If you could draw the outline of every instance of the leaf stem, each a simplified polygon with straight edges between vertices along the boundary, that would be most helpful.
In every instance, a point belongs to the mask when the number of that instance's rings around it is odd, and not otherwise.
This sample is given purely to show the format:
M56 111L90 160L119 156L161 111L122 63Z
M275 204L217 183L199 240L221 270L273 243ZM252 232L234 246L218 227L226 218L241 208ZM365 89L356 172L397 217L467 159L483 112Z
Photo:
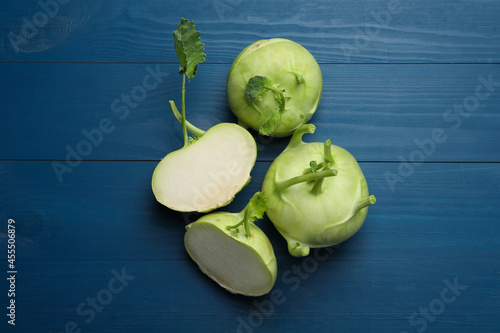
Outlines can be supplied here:
M375 203L376 201L376 199L374 195L370 195L370 196L364 198L359 202L354 211L357 212L362 209Z
M185 123L188 131L198 138L204 135L205 133L206 132L202 130L193 125L185 119ZM170 99L169 104L170 108L174 116L177 120L178 122L182 124L182 116L176 106L174 101Z
M251 236L250 227L250 213L248 205L247 205L243 211L244 212L244 216L242 220L238 223L236 225L230 226L226 226L227 231L228 230L235 229L239 227L243 224L245 229L246 236L249 237Z
M181 104L182 116L181 121L183 134L184 146L185 147L189 144L189 140L187 132L186 120L185 111L185 93L186 89L185 88L186 74L182 74L182 95Z
M253 223L257 219L261 219L264 213L267 208L267 200L264 194L260 192L256 192L253 196L249 202L245 207L238 215L243 216L242 220L235 225L231 226L226 226L226 230L236 229L244 224L245 231L247 237L251 237L250 224Z
M281 181L276 184L276 190L279 192L289 187L300 183L307 182L313 180L317 180L322 179L326 177L337 176L337 170L333 169L328 169L330 170L325 170L317 172L300 175L287 180Z
M279 108L278 110L281 114L284 110L285 106L285 98L282 91L281 91L277 88L273 86L267 86L267 88L277 94L277 95L279 99Z
M332 155L331 148L331 142L329 139L325 141L324 147L325 161L333 165L335 163L334 159Z
M322 187L324 179L325 178L320 178L315 181L312 189L311 192L312 193L315 195L320 195L318 194L322 193Z
M314 133L316 128L315 125L311 124L304 124L295 130L290 141L285 150L287 150L295 147L299 145L304 143L302 139L302 136L307 133Z

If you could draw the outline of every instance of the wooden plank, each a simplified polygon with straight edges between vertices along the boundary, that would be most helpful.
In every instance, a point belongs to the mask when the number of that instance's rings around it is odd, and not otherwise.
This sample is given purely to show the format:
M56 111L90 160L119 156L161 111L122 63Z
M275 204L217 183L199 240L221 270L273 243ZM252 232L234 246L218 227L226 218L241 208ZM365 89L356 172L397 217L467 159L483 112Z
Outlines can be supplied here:
M0 64L3 75L0 84L0 105L4 127L0 134L1 159L45 159L66 161L81 158L87 160L159 160L169 152L181 147L181 128L169 111L168 100L173 99L180 103L180 79L177 65L152 64ZM496 148L500 143L498 106L500 102L500 65L321 65L324 78L324 94L318 110L311 122L317 125L316 133L303 139L311 141L323 141L329 138L336 144L349 150L360 161L379 161L422 160L429 161L500 161L500 151ZM203 130L221 122L235 122L235 118L228 108L225 93L225 84L229 65L202 64L197 75L187 86L187 118ZM272 161L286 146L288 139L272 139L256 136L260 160Z
M431 260L425 262L361 261L355 262L338 260L331 257L312 266L313 261L297 260L292 264L298 268L282 266L273 297L250 298L232 295L201 274L193 263L157 260L67 261L48 260L36 261L23 261L19 263L16 329L20 331L65 332L66 325L77 327L82 331L129 332L196 332L212 330L219 332L274 332L278 330L328 332L365 331L368 326L371 332L411 332L424 327L435 332L496 332L498 327L498 291L500 287L497 272L474 262L461 266L444 262L440 264L439 270L429 267ZM8 325L4 319L0 325L4 332ZM474 276L467 274L468 269L475 270ZM448 301L439 303L443 296Z
M172 45L172 33L183 15L194 20L203 34L209 61L215 63L230 63L243 48L260 39L275 37L289 38L307 47L320 63L487 63L500 61L500 38L497 14L500 10L500 4L495 1L480 2L469 0L449 2L425 0L421 1L405 0L398 1L380 0L357 3L346 0L332 2L320 0L310 1L272 1L255 3L236 0L217 0L205 2L190 0L174 3L157 0L142 1L140 5L131 1L71 1L56 8L53 0L23 0L14 2L5 2L0 5L0 37L3 42L0 52L0 61L103 62L177 62ZM287 8L293 8L293 14L287 14Z
M59 183L53 174L50 161L2 161L0 165L0 183L3 190L0 194L2 226L10 218L18 221L17 246L20 259L31 260L174 260L186 260L183 239L185 224L196 219L200 215L173 212L157 203L151 191L150 180L156 162L121 161L83 162L65 182ZM424 261L433 258L428 264L438 270L441 263L453 263L461 267L466 262L475 262L479 265L493 266L500 254L500 226L498 222L500 211L496 202L499 194L500 168L499 164L453 163L447 164L425 163L416 167L414 173L406 177L403 182L393 184L387 181L387 172L397 173L397 165L390 163L360 163L372 192L377 198L378 203L371 207L368 218L360 232L351 240L342 245L339 260L358 261ZM259 189L270 162L258 162L252 173L252 181L225 210L239 212L252 195ZM258 223L269 236L280 261L289 256L284 241L266 218ZM1 231L0 246L6 242L6 233ZM6 253L1 252L0 258L6 258Z

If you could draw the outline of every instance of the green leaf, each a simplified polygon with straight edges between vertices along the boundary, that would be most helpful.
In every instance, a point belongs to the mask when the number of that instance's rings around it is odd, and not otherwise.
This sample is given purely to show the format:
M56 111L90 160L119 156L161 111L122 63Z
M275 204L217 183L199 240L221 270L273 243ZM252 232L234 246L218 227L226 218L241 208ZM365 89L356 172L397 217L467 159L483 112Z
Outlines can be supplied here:
M245 208L247 215L248 213L247 217L249 222L254 222L255 220L262 219L265 212L267 208L267 199L264 193L260 192L256 192L253 196Z
M226 227L227 230L233 230L238 228L242 225L244 225L246 237L251 237L250 228L250 224L259 219L262 219L265 212L267 208L267 199L264 193L256 192L250 200L246 207L239 213L244 215L241 221L235 225ZM233 237L237 234L232 233Z
M263 135L268 135L272 133L275 129L276 128L278 123L281 118L281 114L278 109L270 116L263 121L259 128L259 132Z
M252 101L256 99L261 100L262 94L268 90L272 91L277 95L278 99L278 108L267 118L263 121L259 128L259 132L263 135L270 135L275 129L278 123L281 118L281 114L285 108L285 98L282 91L281 91L273 85L273 82L266 77L262 76L254 76L249 80L245 89L245 97L248 101Z
M204 43L200 43L200 32L195 30L195 26L193 22L182 17L181 22L173 33L176 52L180 62L180 74L186 74L189 79L193 78L195 76L197 69L197 65L201 63L205 60L206 56L203 52L204 50Z
M270 90L274 88L271 80L266 77L262 76L254 76L249 80L247 85L245 89L245 98L250 101L256 98L260 98L265 91Z

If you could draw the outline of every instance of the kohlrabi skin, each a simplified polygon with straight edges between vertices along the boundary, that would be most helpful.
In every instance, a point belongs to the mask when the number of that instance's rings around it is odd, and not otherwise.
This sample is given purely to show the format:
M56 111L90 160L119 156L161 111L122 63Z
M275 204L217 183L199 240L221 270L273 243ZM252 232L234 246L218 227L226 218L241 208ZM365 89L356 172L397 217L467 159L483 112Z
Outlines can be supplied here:
M152 189L157 201L173 210L184 212L207 212L226 205L230 203L238 192L250 182L250 173L255 163L257 154L256 142L250 133L242 127L233 123L222 123L214 126L205 132L186 121L185 110L185 79L195 77L197 65L205 60L204 44L199 41L200 32L195 30L194 23L183 18L174 34L175 47L181 64L180 71L182 75L182 114L180 114L174 102L170 101L170 108L177 120L182 124L184 144L182 148L170 153L159 162L154 171L152 179ZM197 138L191 140L188 136L188 131Z
M361 227L367 215L368 206L375 203L375 197L369 194L367 183L359 164L349 152L342 148L331 144L330 139L325 142L303 143L302 136L306 133L312 133L316 130L313 124L307 124L302 126L294 133L288 146L274 161L271 165L265 176L262 188L268 199L268 208L266 214L280 233L287 241L290 254L297 257L309 255L310 248L326 247L338 244L353 236Z
M190 256L204 273L224 288L233 293L249 296L259 296L269 293L275 284L277 273L277 263L271 243L263 231L252 222L262 217L266 208L265 194L257 192L252 198L244 210L238 213L220 212L211 213L186 226L185 247Z
M227 80L226 90L229 107L237 117L240 124L245 127L249 127L265 135L276 137L290 136L297 128L309 121L315 112L321 99L323 82L320 67L310 52L299 44L287 39L275 38L266 40L260 40L245 48L235 59L230 69Z

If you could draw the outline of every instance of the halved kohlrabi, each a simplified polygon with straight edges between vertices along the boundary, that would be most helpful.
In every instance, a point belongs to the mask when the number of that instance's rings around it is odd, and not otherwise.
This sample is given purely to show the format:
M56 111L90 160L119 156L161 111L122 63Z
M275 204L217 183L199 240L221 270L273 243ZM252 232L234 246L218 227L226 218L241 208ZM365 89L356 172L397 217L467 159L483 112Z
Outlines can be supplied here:
M249 296L260 296L268 293L274 286L277 275L277 263L271 243L263 231L252 222L262 217L266 208L266 200L264 194L257 192L252 198L247 206L240 213L219 212L211 213L186 226L185 241L185 248L190 256L204 273L224 288L233 293Z
M266 173L262 188L268 199L268 208L266 214L287 242L289 252L294 256L307 256L311 248L325 247L338 244L353 236L362 226L366 218L369 205L375 204L375 197L369 194L367 183L359 164L349 152L342 148L331 144L330 139L325 142L303 143L302 136L306 133L312 133L316 130L313 124L308 124L300 127L293 135L288 146L274 161Z
M250 173L256 161L257 149L255 141L251 134L244 128L234 123L222 123L214 126L205 132L186 121L185 113L185 79L194 77L198 64L204 61L205 56L203 52L204 44L199 41L199 32L195 30L194 23L183 18L174 34L175 46L181 64L182 84L182 115L177 109L174 102L170 101L170 108L176 118L182 125L183 129L184 147L169 154L163 158L155 168L152 179L152 190L158 202L174 210L184 212L207 212L226 205L230 203L238 192L250 181ZM188 139L188 131L194 135L197 139Z
M299 127L311 119L317 108L321 99L323 82L320 67L311 53L301 45L288 39L278 38L260 40L246 47L235 59L230 69L227 80L226 91L229 106L242 126L249 127L265 135L280 137L291 135Z

